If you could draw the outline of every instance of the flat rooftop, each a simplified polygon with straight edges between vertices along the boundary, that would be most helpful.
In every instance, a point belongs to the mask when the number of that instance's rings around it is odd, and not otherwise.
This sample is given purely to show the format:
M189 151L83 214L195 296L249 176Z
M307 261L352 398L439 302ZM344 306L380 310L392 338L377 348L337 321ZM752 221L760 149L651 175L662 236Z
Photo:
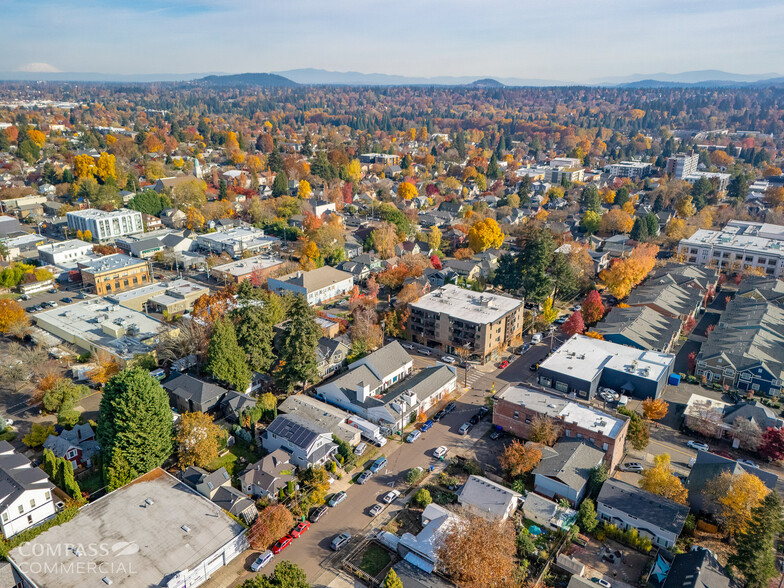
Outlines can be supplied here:
M522 386L512 386L501 392L497 397L506 401L532 410L570 424L574 424L584 429L598 432L610 438L616 438L623 428L625 420L614 417L603 411L573 401L567 398L538 391Z
M234 521L219 507L161 469L156 469L126 486L83 507L74 519L62 525L53 527L25 545L12 550L8 558L39 587L77 588L107 586L102 578L108 578L112 586L132 588L162 586L178 572L192 569L244 532L244 527ZM74 545L80 550L78 557L74 552Z
M514 298L495 294L479 293L448 284L424 296L417 301L410 304L411 307L434 313L443 313L464 321L480 324L485 324L494 322L522 305L522 301Z
M141 215L140 212L128 209L122 209L111 211L106 211L98 209L85 209L83 210L71 211L65 214L67 216L71 216L89 219L108 219L125 216L131 214L136 214Z
M282 259L273 256L265 255L260 255L214 266L211 271L222 273L227 273L236 277L242 276L257 270L264 270L285 263Z
M330 266L324 266L308 271L298 271L275 279L276 282L285 283L304 288L308 293L315 292L334 284L343 282L349 279L353 278L353 274L339 270Z
M637 349L581 335L574 335L549 357L541 363L540 367L555 372L570 375L578 379L591 380L605 368L626 372L637 377L653 381L658 381L674 360L675 355Z
M680 244L700 246L708 245L717 247L742 251L751 251L773 255L780 255L784 253L784 226L765 223L759 223L740 221L731 221L720 231L702 229L698 230L691 237L680 240Z
M55 254L83 250L92 250L93 244L77 239L71 239L69 240L48 243L39 247L39 252L42 250L48 253Z
M142 265L147 265L148 261L121 254L114 254L103 256L95 260L83 262L79 262L82 269L94 274L116 271L126 268Z

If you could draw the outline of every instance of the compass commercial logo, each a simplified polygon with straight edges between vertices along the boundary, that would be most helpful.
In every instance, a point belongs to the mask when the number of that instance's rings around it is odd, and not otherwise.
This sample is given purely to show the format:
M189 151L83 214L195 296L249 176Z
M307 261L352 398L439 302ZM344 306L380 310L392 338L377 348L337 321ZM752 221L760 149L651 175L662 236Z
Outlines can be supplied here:
M16 548L21 559L33 560L18 563L18 567L23 574L36 576L53 574L62 575L76 574L82 576L91 575L108 576L119 575L127 577L136 573L131 557L138 553L139 547L135 543L122 541L117 543L59 544L25 543Z

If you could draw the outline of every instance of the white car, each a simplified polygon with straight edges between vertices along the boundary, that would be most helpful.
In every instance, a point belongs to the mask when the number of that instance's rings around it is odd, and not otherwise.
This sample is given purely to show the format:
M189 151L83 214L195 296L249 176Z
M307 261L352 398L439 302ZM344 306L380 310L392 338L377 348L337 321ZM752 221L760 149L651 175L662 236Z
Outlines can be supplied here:
M593 581L597 584L603 588L611 588L611 583L606 580L602 578L594 578Z
M268 550L263 553L259 555L257 559L252 563L251 568L252 572L257 572L264 567L273 559L273 555L272 551Z
M748 466L756 468L758 468L758 467L756 463L750 460L746 459L737 459L737 463Z
M704 443L691 440L687 442L687 446L696 450L701 451L709 451L709 447L708 445Z
M436 458L440 458L446 455L449 449L445 446L440 446L434 450L433 455Z
M421 348L418 350L420 354L424 355L429 356L431 355L431 351L429 349L425 348Z
M620 467L621 471L630 472L641 473L645 470L642 464L638 462L627 462Z
M402 347L406 349L413 350L415 347L416 346L412 343L402 343Z
M447 356L442 356L441 360L446 363L450 364L454 364L456 363L456 359L450 356L446 355Z
M376 504L370 509L369 513L371 517L374 517L381 513L384 507L380 504Z
M396 490L392 490L386 494L382 497L382 501L386 504L390 504L400 496L400 492Z
M415 429L407 436L406 441L406 442L411 443L415 442L421 435L421 431L417 429Z

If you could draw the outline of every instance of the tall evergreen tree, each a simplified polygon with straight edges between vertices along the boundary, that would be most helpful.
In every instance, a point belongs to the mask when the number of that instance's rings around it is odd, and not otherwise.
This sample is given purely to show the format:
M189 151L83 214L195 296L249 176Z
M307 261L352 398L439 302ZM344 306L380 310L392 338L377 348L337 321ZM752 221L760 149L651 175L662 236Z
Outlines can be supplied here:
M289 194L289 190L288 179L284 171L279 171L276 176L272 186L272 193L273 197L277 197L287 195Z
M488 164L486 176L491 179L498 179L501 175L500 169L498 164L498 160L495 154L493 154Z
M769 580L777 575L775 551L775 545L782 526L782 509L781 500L776 491L771 491L759 505L752 510L750 523L746 531L738 536L735 543L735 552L728 558L728 564L741 572L745 576L747 588L763 588L768 586Z
M119 448L115 447L111 455L107 466L104 471L104 482L109 492L113 491L131 482L137 477L137 473L133 469L123 455Z
M634 222L632 229L630 233L630 238L636 241L641 242L645 242L648 238L648 225L646 219L643 217L637 217Z
M296 295L289 306L287 317L291 319L288 325L288 330L281 345L280 358L282 365L279 374L279 379L282 385L290 393L296 384L302 382L306 386L308 382L314 382L318 377L318 373L316 357L316 350L321 331L317 324L312 310L303 295Z
M215 321L207 353L207 369L215 378L226 382L240 392L244 392L251 383L251 371L246 362L245 352L238 343L234 325L230 318L220 318Z
M237 341L247 355L248 359L248 364L253 371L267 372L271 366L275 358L273 350L273 325L268 319L269 315L266 308L258 305L247 305L237 311L236 315L239 319L236 325L236 335Z
M153 378L145 368L134 367L125 370L112 377L104 387L97 432L97 438L108 467L112 467L112 459L117 448L136 474L142 474L160 466L173 451L173 438L172 415L167 394L158 381Z
M601 197L596 186L592 184L588 184L583 188L581 196L581 206L587 211L589 210L597 213L601 213Z

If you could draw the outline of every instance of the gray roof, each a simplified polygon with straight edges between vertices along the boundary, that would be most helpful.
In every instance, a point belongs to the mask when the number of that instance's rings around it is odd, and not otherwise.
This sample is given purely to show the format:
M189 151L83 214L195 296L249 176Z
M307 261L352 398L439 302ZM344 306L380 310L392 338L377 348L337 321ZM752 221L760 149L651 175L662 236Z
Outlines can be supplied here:
M163 386L169 393L187 400L193 400L194 403L205 404L216 401L228 392L226 389L212 383L201 380L187 374L183 374L164 383Z
M291 395L277 408L281 413L296 414L324 427L340 439L349 443L355 443L360 431L345 422L351 415L344 411L314 398L304 395Z
M704 290L713 285L717 282L719 272L714 269L702 267L696 265L676 264L669 264L656 270L651 274L646 282L666 284L667 283L673 283L682 286L689 286L698 287Z
M93 274L111 271L117 271L124 268L146 264L146 261L134 258L124 254L114 254L103 256L91 261L80 261L78 266L82 269Z
M648 522L677 535L681 532L690 508L661 496L650 493L630 484L614 479L608 479L604 483L598 497L597 502L611 507L615 510L632 515L643 522Z
M703 294L696 289L682 286L672 283L666 284L661 281L649 281L633 290L626 301L630 306L641 305L655 305L674 315L687 315L693 313L702 301Z
M532 473L557 479L571 488L579 492L587 482L590 476L590 470L600 464L604 458L604 452L580 440L574 439L561 439L551 449L552 453L543 451L543 458Z
M353 369L360 361L368 366L373 373L378 379L382 380L390 374L413 360L398 341L393 341L360 360L349 365L349 369Z
M290 284L304 288L308 293L317 291L336 283L344 281L352 277L352 274L342 271L330 266L325 266L308 271L298 271L276 279L277 281Z
M608 340L612 340L612 336L620 336L635 344L642 349L664 351L668 350L671 342L681 326L681 321L661 314L645 306L622 308L617 306L612 308L605 318L596 326L595 330L600 333Z
M14 452L13 446L3 440L0 444L0 510L3 510L27 490L47 489L51 490L55 487L49 480L46 474L41 469L32 467L30 460L23 455Z
M228 512L235 516L240 516L246 509L255 508L255 502L240 491L231 486L221 486L212 498L213 502Z
M776 411L754 400L727 407L722 418L723 422L732 426L738 418L748 419L756 423L764 433L767 427L776 428L781 428L784 424L784 419L778 417Z
M256 404L256 399L236 391L228 391L222 403L222 409L227 416L231 416L238 419L242 411L254 407Z
M180 475L183 481L194 488L201 484L206 484L211 491L227 483L231 479L225 467L220 468L211 473L199 467L191 466L182 471Z
M676 555L662 588L729 588L730 580L719 563L709 551L702 549Z
M736 297L743 297L754 298L759 300L780 301L784 298L784 282L772 276L748 276L743 279L737 290Z
M481 476L471 475L458 492L459 504L471 506L480 511L496 517L505 516L511 503L519 499L523 495Z
M289 454L281 449L277 449L244 470L239 477L246 485L253 484L266 491L273 494L280 488L286 486L289 480L294 480L293 474L284 472L291 472L294 468L289 462Z
M313 444L319 436L325 434L330 435L329 430L301 416L288 414L286 415L279 415L267 428L267 433L275 434L279 437L286 439L296 446L308 452Z

